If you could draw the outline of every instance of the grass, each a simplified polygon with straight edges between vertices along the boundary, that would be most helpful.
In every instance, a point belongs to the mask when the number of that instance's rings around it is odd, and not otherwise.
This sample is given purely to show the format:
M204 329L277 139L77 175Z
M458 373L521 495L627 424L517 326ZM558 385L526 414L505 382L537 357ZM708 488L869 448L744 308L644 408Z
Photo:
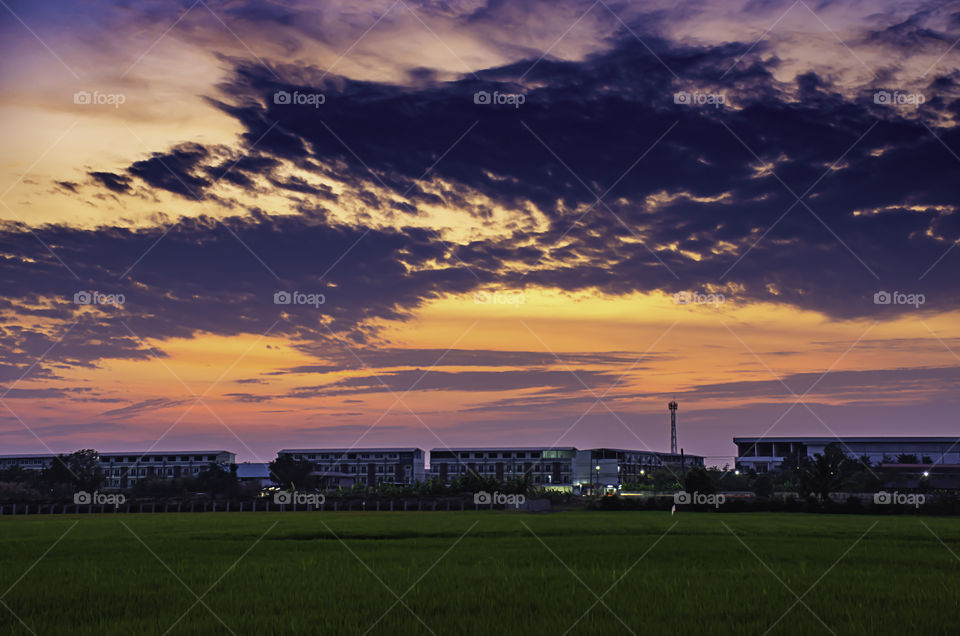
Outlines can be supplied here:
M570 512L536 515L486 511L445 513L268 513L0 517L0 633L141 634L523 634L684 634L953 634L960 620L960 522L951 518L846 515L666 513L662 512Z

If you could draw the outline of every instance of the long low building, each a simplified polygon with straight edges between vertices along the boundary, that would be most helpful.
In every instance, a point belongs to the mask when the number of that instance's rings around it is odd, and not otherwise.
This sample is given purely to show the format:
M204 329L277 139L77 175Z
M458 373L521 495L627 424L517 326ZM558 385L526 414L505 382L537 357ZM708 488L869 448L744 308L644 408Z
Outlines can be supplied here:
M621 488L623 484L639 482L647 472L659 469L684 470L704 463L704 457L639 450L601 448L581 450L574 447L467 447L463 448L435 448L431 450L429 475L447 483L470 472L500 480L527 478L533 486L579 492Z
M822 454L828 445L835 444L850 458L867 457L873 465L894 464L955 465L960 464L960 438L956 437L734 437L733 441L737 448L736 466L741 469L751 469L761 473L779 469L787 458L799 455L812 457L816 454Z
M235 461L235 453L223 450L189 450L185 451L170 451L142 453L134 452L111 452L99 453L100 465L104 470L106 479L103 488L108 489L125 489L133 486L136 482L148 479L170 479L196 476L213 463L227 470Z
M7 470L16 467L26 470L42 470L48 468L57 454L20 454L4 455L0 456L0 470Z
M105 479L103 489L125 489L131 487L138 481L146 479L162 479L195 476L213 463L227 470L235 461L235 453L223 450L186 450L188 451L112 452L99 453L99 466L104 472ZM41 470L49 467L58 455L49 453L26 455L0 455L0 470L11 468L15 466L29 470Z
M577 449L572 447L545 448L541 447L465 447L461 448L435 448L430 451L430 476L435 477L446 483L472 472L482 477L492 477L501 481L528 477L533 485L572 485L575 468Z
M425 452L418 448L313 448L311 449L283 449L278 452L278 457L288 456L298 461L307 461L313 464L312 475L318 477L322 488L348 487L358 484L373 486L382 483L409 485L419 481L425 481Z

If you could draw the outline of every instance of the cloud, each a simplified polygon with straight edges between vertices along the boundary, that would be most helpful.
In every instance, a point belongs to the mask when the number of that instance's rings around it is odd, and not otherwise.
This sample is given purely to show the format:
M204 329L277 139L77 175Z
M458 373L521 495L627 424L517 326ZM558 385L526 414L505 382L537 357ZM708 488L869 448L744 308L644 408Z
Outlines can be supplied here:
M104 187L112 192L122 194L130 192L131 190L129 177L109 172L97 171L87 173Z
M108 417L119 418L127 418L173 407L188 403L195 400L189 399L174 400L163 398L151 398L134 403L124 407L104 411L101 415Z

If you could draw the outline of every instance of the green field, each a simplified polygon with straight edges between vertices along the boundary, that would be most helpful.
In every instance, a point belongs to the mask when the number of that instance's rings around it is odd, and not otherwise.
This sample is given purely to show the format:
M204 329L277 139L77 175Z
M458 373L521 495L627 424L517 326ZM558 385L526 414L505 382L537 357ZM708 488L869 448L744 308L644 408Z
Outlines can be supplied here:
M685 634L956 634L960 628L960 522L953 518L843 515L628 512L568 512L536 515L487 511L456 513L274 513L0 517L0 633L23 634L432 634Z

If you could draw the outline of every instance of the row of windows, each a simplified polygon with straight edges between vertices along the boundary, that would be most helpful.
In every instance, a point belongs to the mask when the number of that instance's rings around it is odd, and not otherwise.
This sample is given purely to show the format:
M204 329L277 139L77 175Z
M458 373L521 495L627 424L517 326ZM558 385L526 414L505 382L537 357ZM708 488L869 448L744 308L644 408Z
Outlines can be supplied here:
M41 458L35 459L7 460L0 461L0 466L9 467L18 465L22 466L31 465L46 465L50 460Z
M216 461L216 455L183 455L181 456L150 456L138 457L134 456L124 457L108 457L101 456L101 463L146 463L181 462L198 462L207 461L209 462Z
M151 468L132 468L130 469L116 468L107 471L107 476L121 477L125 474L129 476L165 476L172 477L176 475L174 468L159 469ZM193 475L199 474L201 469L195 466L192 470ZM189 474L191 469L186 468L180 474Z
M472 467L462 464L447 465L448 472L453 473L466 473L472 471L479 473L493 473L497 471L497 466L493 464L476 465ZM502 468L503 471L509 473L523 473L527 471L523 464L505 464ZM552 464L534 464L530 466L530 471L535 472L553 472L553 468ZM431 472L439 472L441 466L446 464L441 464L435 468L431 467ZM570 464L564 464L563 470L571 470Z
M347 454L322 454L292 455L293 459L298 460L340 460L344 459L344 456L347 460L366 459L391 459L395 460L399 458L399 454L395 453L349 453Z
M462 460L471 459L537 459L541 458L541 451L518 452L520 451L510 452L501 451L495 452L438 452L432 453L432 457L439 459L451 459L455 460L458 456ZM543 456L544 458L559 457L556 451L545 451Z
M319 471L328 472L355 473L361 472L365 474L368 470L367 465L361 466L353 464L343 464L339 465L333 464L316 464L315 469ZM395 473L396 469L396 464L378 465L374 468L376 473ZM412 472L412 466L406 464L403 469L408 474Z

